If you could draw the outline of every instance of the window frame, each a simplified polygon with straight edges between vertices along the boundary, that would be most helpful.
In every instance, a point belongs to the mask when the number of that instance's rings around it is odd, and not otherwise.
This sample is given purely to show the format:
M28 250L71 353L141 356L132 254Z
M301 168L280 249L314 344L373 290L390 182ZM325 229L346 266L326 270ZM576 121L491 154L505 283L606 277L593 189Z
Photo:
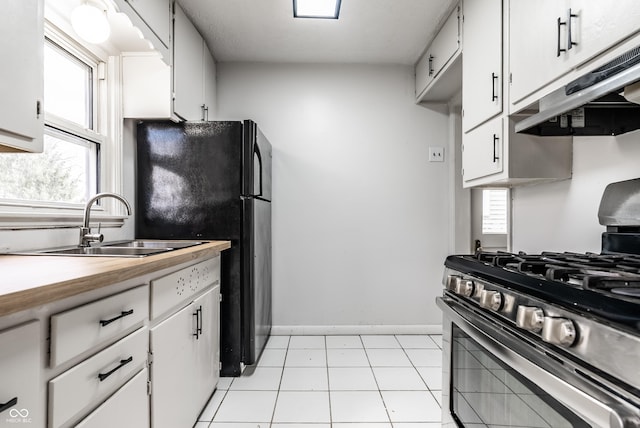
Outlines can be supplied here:
M120 66L119 57L109 56L100 51L96 52L91 51L45 18L45 37L92 67L93 71L91 76L93 85L91 129L87 129L50 113L45 113L45 133L51 128L76 135L81 138L98 144L99 148L96 179L98 183L98 192L112 192L123 194L123 118L119 105L121 98L119 70ZM85 204L60 202L14 200L2 199L0 203L0 230L37 229L51 229L71 227L79 227L82 221ZM101 222L102 227L121 227L127 217L124 208L107 199L92 207L92 219Z

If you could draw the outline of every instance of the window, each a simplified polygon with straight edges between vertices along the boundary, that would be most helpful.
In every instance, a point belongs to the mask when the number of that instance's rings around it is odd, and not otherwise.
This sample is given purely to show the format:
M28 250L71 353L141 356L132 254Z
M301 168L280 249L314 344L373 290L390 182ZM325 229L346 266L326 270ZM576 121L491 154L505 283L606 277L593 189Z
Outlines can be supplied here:
M45 121L44 152L39 154L0 154L0 199L15 201L33 201L49 203L82 204L99 189L98 167L100 156L100 146L104 138L95 131L96 115L95 109L97 89L95 83L95 77L98 61L85 53L74 49L72 44L64 47L46 38L44 53L44 99Z
M482 200L483 204L482 213L482 234L507 234L508 215L507 202L508 193L507 189L483 189Z

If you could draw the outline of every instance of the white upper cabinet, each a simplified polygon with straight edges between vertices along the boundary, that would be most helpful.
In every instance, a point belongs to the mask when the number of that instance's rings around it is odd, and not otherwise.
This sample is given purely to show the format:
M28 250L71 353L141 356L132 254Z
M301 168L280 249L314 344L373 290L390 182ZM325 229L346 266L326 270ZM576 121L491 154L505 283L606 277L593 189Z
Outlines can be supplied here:
M462 123L464 132L471 130L491 118L502 112L503 108L502 88L503 84L502 41L502 0L473 0L465 3L463 25L462 91L463 111Z
M42 152L43 148L44 113L43 105L44 85L43 75L44 67L44 33L43 0L7 0L2 3L3 10L0 16L0 49L3 65L0 72L0 152L9 151Z
M640 3L636 0L621 0L614 3L589 0L545 0L531 1L511 0L509 16L510 58L511 87L510 92L510 103L514 105L569 72L628 37L640 31ZM557 88L553 87L544 91L546 93Z
M144 53L125 54L122 59L123 81L123 110L125 118L186 120L191 121L210 120L214 118L216 76L215 62L205 42L178 4L175 4L173 35L173 44L172 67L167 66L157 55Z
M169 48L171 44L171 0L125 0L136 12L166 47Z
M463 179L464 183L477 179L501 173L503 170L503 149L504 145L503 130L503 118L497 118L484 124L473 131L463 136L463 149L462 153L463 175Z
M185 120L201 120L205 119L206 106L204 100L204 55L206 46L200 34L184 13L180 6L176 2L174 18L174 66L173 70L174 86L174 111L176 115Z
M459 90L460 80L452 68L459 64L456 60L461 52L460 45L460 21L461 7L457 6L450 14L427 50L418 62L415 69L416 79L416 97L418 101L440 101L447 100Z
M160 53L164 62L169 66L171 61L171 53L172 7L173 0L113 0L119 11L127 15L132 22L134 26L140 30L146 40L150 41L156 51Z

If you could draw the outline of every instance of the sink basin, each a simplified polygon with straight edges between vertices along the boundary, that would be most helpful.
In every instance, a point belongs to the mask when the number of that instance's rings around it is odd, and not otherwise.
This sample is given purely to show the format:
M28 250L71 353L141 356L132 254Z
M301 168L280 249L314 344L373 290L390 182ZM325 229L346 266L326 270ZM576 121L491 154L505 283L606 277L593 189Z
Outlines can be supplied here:
M131 240L127 241L123 241L107 243L99 246L89 247L66 247L15 253L13 254L30 255L45 255L76 256L113 257L144 257L150 255L158 254L197 245L204 243L204 241L166 241L144 240Z
M106 256L135 257L139 257L174 250L174 248L157 248L115 247L106 247L79 247L61 250L42 251L38 253L49 255L63 255Z
M202 241L177 241L173 240L169 241L141 240L134 240L130 241L123 241L104 244L100 247L95 247L98 248L110 247L135 248L147 248L151 249L162 248L162 249L167 248L175 249L184 248L196 245L202 244Z

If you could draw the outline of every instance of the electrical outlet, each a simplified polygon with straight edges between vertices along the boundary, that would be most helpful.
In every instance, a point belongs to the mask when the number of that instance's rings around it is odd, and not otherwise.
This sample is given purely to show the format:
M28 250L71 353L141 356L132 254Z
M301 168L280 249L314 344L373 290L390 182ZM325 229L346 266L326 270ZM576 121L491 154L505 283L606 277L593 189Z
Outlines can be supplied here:
M444 162L444 147L429 147L429 162Z

